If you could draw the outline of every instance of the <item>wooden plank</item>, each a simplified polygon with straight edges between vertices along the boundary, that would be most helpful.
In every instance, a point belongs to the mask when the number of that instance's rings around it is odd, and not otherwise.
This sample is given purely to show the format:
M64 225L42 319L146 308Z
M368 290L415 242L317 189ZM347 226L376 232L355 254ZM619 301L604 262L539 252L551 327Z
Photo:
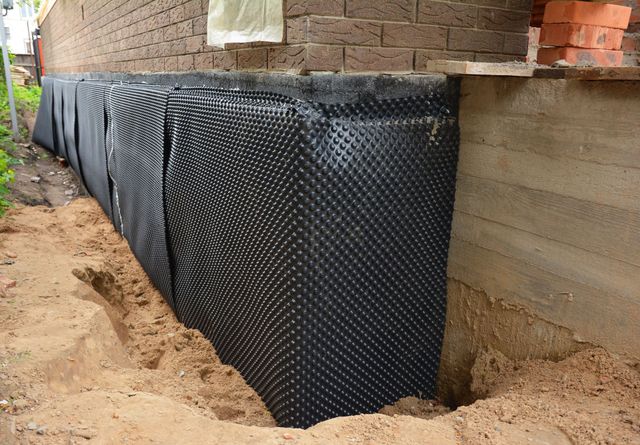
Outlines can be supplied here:
M529 232L640 267L640 212L629 211L576 199L556 194L464 175L458 175L456 187L455 210L474 215Z
M640 298L640 267L603 256L557 241L546 238L518 229L457 211L454 216L452 235L461 240L498 253L505 256L514 258L556 275L591 287L613 295L618 295L632 300Z
M631 66L617 67L554 67L541 65L512 62L497 63L443 60L429 60L427 64L427 72L440 73L452 76L487 76L510 77L568 79L581 80L640 80L640 67Z
M466 142L461 144L458 170L461 174L489 179L504 183L523 186L531 189L545 191L618 208L640 212L640 170L610 165L606 165L570 159L566 159L561 162L552 158L534 153L513 151L502 148Z
M521 63L499 63L477 62L460 61L438 60L431 60L427 62L427 71L431 72L457 76L478 76L523 77L527 78L536 77L546 77L559 78L563 77L564 70L548 67L541 68L538 66Z
M568 328L574 331L577 338L603 346L615 352L637 355L640 348L640 301L611 295L530 265L524 262L463 241L454 237L451 241L448 272L450 277L461 281L477 289L484 290L489 296L528 308L546 320Z
M620 67L576 67L568 68L565 73L565 79L584 80L589 80L593 81L600 80L640 80L640 66L622 66Z
M578 160L640 169L639 131L636 125L629 122L640 122L640 100L637 107L627 106L624 120L614 113L596 120L570 116L554 119L548 115L528 114L515 115L500 112L492 114L464 112L460 119L462 145L468 142L506 148L510 150L536 153L562 161L565 157Z

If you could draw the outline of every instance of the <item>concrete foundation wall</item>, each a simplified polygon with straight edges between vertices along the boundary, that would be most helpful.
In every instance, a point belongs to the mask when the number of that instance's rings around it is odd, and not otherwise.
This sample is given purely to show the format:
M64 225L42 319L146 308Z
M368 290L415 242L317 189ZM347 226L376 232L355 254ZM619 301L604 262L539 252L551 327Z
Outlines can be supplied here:
M429 0L284 0L285 32L281 43L231 44L222 49L206 45L208 0L56 0L41 24L45 66L49 73L100 71L125 72L153 72L219 69L224 70L280 71L385 72L424 72L429 59L492 61L522 60L527 52L531 0L463 0L452 2Z
M449 311L441 374L442 394L451 401L459 401L470 395L464 392L470 378L469 371L478 352L490 346L511 358L558 358L592 343L632 359L640 359L640 127L640 82L597 82L504 78L467 78L463 79L460 106L461 140L457 190L449 260Z

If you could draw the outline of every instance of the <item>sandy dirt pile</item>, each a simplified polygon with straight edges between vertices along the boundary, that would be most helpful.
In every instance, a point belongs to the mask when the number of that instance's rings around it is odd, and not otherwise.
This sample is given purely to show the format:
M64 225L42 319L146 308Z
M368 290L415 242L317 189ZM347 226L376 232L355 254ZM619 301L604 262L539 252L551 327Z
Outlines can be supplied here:
M485 399L452 412L434 402L409 398L382 409L380 414L333 419L306 430L276 428L262 401L234 369L221 363L211 345L198 331L186 329L177 320L93 199L80 197L64 207L19 207L0 220L0 444L145 444L149 443L300 444L640 444L640 375L638 370L600 349L584 351L559 363L536 361L514 363L493 350L479 356L473 371L473 392Z

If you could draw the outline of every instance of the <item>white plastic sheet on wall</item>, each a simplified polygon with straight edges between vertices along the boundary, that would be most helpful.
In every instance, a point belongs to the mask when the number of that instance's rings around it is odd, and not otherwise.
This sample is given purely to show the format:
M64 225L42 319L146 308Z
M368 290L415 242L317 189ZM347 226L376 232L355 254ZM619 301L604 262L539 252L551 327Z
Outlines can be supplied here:
M209 45L220 47L227 43L243 43L260 41L267 42L281 42L283 37L283 9L282 0L210 0L208 16L208 27L207 40Z

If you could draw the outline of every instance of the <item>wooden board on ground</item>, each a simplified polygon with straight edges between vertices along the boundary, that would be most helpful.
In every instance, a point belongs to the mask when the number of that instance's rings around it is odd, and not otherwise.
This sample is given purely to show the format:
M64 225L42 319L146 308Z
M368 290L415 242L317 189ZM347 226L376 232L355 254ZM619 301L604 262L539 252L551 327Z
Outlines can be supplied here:
M439 60L432 60L427 62L427 72L440 73L452 76L488 76L511 77L538 78L568 79L581 80L640 80L640 67L633 66L613 67L575 67L561 68L532 64L515 62L497 63Z

